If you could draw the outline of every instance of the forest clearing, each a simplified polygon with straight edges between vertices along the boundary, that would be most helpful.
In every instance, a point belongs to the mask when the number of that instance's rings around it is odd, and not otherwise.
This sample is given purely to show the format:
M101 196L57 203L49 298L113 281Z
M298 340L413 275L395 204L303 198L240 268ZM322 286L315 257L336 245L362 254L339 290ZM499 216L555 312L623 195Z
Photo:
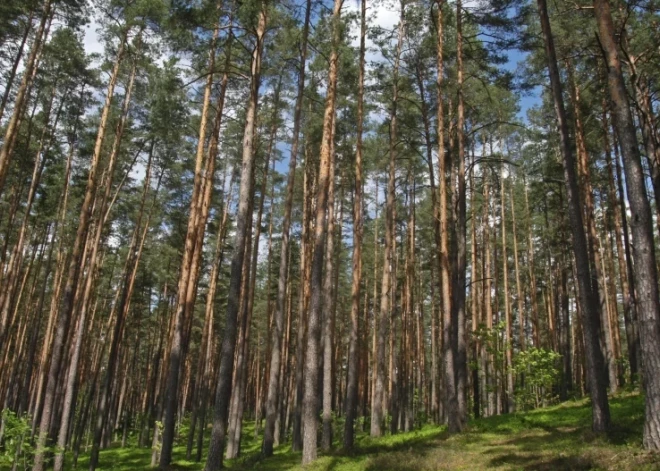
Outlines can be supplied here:
M2 0L0 10L0 470L218 469L660 469L660 297L658 281L660 232L660 4L655 0L40 0Z

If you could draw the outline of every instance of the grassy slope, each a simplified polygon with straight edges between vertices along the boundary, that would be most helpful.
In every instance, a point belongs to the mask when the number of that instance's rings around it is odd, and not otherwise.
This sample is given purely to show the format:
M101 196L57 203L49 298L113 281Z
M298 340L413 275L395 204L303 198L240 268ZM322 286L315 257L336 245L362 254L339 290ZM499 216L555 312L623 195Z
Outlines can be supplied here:
M254 439L251 427L245 427L244 458L226 464L231 470L266 470L275 471L297 469L325 471L374 471L473 470L488 469L511 470L660 470L660 456L646 453L641 450L641 434L643 419L643 400L637 393L612 398L610 404L614 426L608 437L595 437L590 431L590 404L585 400L567 403L526 413L507 415L472 421L467 432L458 436L448 436L443 428L430 426L418 431L375 439L359 436L356 452L349 456L337 452L320 457L314 464L306 468L299 466L301 454L291 452L289 446L281 447L272 459L262 460L259 456L259 440ZM148 469L150 450L131 448L122 449L116 448L101 452L102 470L125 470ZM183 447L177 447L175 452L173 469L188 470L201 470L203 465L184 461L185 452ZM78 469L86 469L86 458L81 458Z

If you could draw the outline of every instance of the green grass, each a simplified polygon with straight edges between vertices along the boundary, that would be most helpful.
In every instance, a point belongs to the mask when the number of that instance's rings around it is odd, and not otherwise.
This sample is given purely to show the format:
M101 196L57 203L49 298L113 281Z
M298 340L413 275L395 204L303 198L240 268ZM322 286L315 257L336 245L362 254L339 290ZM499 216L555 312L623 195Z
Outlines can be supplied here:
M281 446L272 458L262 459L259 453L260 439L255 439L251 425L244 428L243 457L225 463L228 469L244 471L251 470L278 471L282 470L327 471L370 471L479 470L483 469L514 470L660 470L660 456L644 452L641 447L641 434L643 422L643 398L638 394L627 394L611 398L610 405L614 426L608 436L596 436L590 431L591 413L588 400L570 401L556 406L525 413L511 414L472 421L464 434L449 436L443 427L428 426L420 430L374 439L362 434L358 436L355 452L349 455L336 451L319 457L317 461L306 467L300 466L301 455L291 451L289 445ZM147 449L131 448L111 448L101 453L101 470L125 470L148 469L151 451ZM185 461L185 446L177 446L174 451L173 470L202 470L203 464ZM87 459L83 455L79 463L79 469L86 469Z

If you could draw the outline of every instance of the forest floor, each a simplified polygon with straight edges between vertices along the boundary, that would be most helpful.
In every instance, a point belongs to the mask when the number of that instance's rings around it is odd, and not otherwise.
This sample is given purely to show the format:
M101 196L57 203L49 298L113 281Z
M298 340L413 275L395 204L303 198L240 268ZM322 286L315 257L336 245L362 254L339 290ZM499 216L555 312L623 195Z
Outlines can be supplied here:
M355 452L349 455L337 451L323 455L309 467L300 466L301 454L292 452L289 445L280 447L272 458L262 459L259 454L260 438L255 440L252 425L244 427L243 458L226 462L227 469L236 470L374 471L479 470L485 469L554 471L562 470L660 470L660 456L644 452L641 447L644 405L642 396L634 392L610 398L613 427L607 437L595 436L590 429L591 416L590 405L587 400L571 401L554 406L523 413L504 415L471 421L465 434L449 436L444 427L430 426L415 431L372 439L365 434L358 435ZM100 470L132 470L149 468L151 450L136 448L111 448L101 453ZM185 461L185 446L175 447L173 470L202 470L204 464ZM86 457L81 457L77 468L86 469Z

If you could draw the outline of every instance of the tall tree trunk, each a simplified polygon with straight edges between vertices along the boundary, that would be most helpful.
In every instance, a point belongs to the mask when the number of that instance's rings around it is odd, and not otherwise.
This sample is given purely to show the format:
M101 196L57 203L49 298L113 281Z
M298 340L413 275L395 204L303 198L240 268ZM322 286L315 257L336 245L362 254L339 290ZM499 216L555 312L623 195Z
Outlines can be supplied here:
M328 204L328 193L331 175L330 167L333 161L331 154L335 109L338 70L339 24L343 0L334 0L332 21L332 50L329 61L327 93L324 112L322 142L321 143L315 221L315 235L311 265L311 274L310 287L311 295L307 328L307 346L305 354L303 410L302 414L303 436L303 446L302 463L306 464L315 460L317 456L318 398L318 370L319 346L321 326L323 279L323 261L327 231L327 223L326 216Z
M441 290L440 294L441 310L441 317L443 321L443 332L442 341L443 355L444 403L444 408L448 414L447 418L452 421L455 414L448 411L457 411L456 396L456 384L454 362L454 352L452 348L452 329L454 324L451 318L451 308L452 300L451 279L449 263L449 226L447 202L447 159L445 153L444 131L443 86L444 74L443 51L443 12L444 0L436 0L437 10L437 46L436 56L437 68L437 124L438 148L439 212L440 236L440 280Z
M45 0L42 9L41 20L35 35L31 48L30 53L26 61L22 80L19 86L14 103L13 112L6 128L2 146L0 149L0 193L2 193L7 172L24 112L25 105L29 98L29 94L39 65L41 53L46 40L52 19L54 14L52 0Z
M165 394L162 441L160 456L160 468L168 467L172 459L172 449L174 445L174 432L179 392L181 362L185 359L186 344L184 330L185 319L192 309L189 292L193 292L189 284L196 284L195 267L198 232L203 209L200 200L203 196L205 184L203 177L203 168L208 120L215 64L215 50L220 28L219 18L211 39L208 64L209 73L206 79L195 159L195 169L188 221L181 265L173 323L173 329L169 353L169 363L167 367L167 386ZM209 163L214 152L214 146L209 145ZM216 14L220 14L220 1L216 7ZM219 131L219 117L216 116L216 125ZM231 47L227 46L227 59ZM224 96L221 96L219 104L224 101ZM216 112L222 113L222 105ZM213 178L210 174L206 178ZM228 36L231 37L231 29Z
M631 212L631 228L634 241L634 276L636 296L638 307L639 326L645 393L645 419L643 439L644 447L651 450L660 450L660 306L658 298L658 279L653 232L653 224L650 204L646 193L644 177L635 130L617 48L614 38L614 29L609 2L605 0L594 0L593 4L596 20L598 24L600 44L603 48L608 71L608 85L612 102L612 110L615 128L621 147L626 179L626 189Z
M0 121L2 120L11 91L23 54L30 32L32 29L35 10L31 8L28 16L25 22L25 28L19 45L13 60L12 65L5 83L4 86L4 91L0 105Z
M386 205L385 243L383 251L383 260L380 307L377 326L377 349L374 368L376 372L371 420L371 437L377 437L383 434L385 399L385 338L387 327L386 322L394 308L394 298L392 294L392 279L394 271L394 223L395 189L395 177L397 149L397 110L399 87L399 66L402 49L405 23L405 1L401 0L398 33L398 39L392 75L392 98L390 110L389 161L389 170ZM392 422L397 421L393 414ZM394 354L391 346L390 355Z
M592 428L596 433L605 432L609 427L610 417L606 386L606 374L603 356L600 346L600 318L597 299L591 285L591 272L588 259L587 244L584 228L575 159L570 144L568 126L554 44L545 0L537 0L538 8L544 39L556 115L559 126L566 190L568 197L568 210L572 234L573 250L576 262L579 304L584 332L584 342L587 371L592 402Z
M466 192L465 169L465 140L464 129L465 123L464 110L463 71L462 45L463 41L462 24L462 1L458 0L456 4L457 38L457 86L458 90L457 109L457 162L454 167L456 171L456 205L454 209L456 213L455 227L456 261L456 269L452 294L452 331L454 339L455 351L454 355L456 380L456 412L449 422L449 432L461 432L467 424L467 386L468 380L467 363L466 314L465 306L466 300Z
M137 59L134 59L122 106L120 118L116 126L113 145L107 166L104 192L100 201L96 203L97 209L97 221L92 246L88 248L91 252L88 258L88 272L80 302L80 308L78 324L73 340L74 348L69 363L69 369L66 384L61 423L57 439L58 447L62 452L55 454L54 471L62 471L64 463L64 455L69 433L69 426L76 402L76 382L87 313L90 303L95 275L101 264L98 253L101 245L101 240L109 210L108 205L111 191L114 172L119 152L122 137L129 110L130 102L137 66ZM151 162L153 150L153 140L148 160Z
M311 140L307 138L305 148L305 158L303 192L303 207L300 275L300 290L298 314L297 342L296 351L295 392L295 404L293 416L292 450L301 451L303 446L302 429L303 392L304 354L307 325L307 313L309 309L310 295L312 236L311 232L312 226L313 195L318 183L318 176L315 172L311 156Z
M263 47L266 30L266 5L262 3L258 16L258 23L255 35L255 43L252 51L250 93L246 115L239 196L239 204L236 219L236 232L231 267L228 297L227 301L225 329L220 354L220 364L216 389L215 408L212 432L205 470L210 471L218 469L222 466L222 462L228 423L228 408L231 395L237 332L238 328L237 322L239 306L242 274L245 257L245 242L251 229L247 223L250 219L248 211L254 195L252 177L255 157L254 153L257 109L258 104Z
M513 412L514 404L514 391L512 363L513 343L513 334L511 308L509 300L508 269L508 262L506 222L506 213L505 215L506 199L505 179L504 170L504 164L502 161L500 172L500 205L502 248L503 297L504 304L506 337L505 346L505 363L504 367L506 372L506 412ZM502 142L500 139L500 152L503 152Z
M352 450L354 443L354 424L357 412L358 386L358 351L360 294L362 275L363 204L363 170L362 165L363 141L364 101L364 80L366 39L366 0L360 0L361 7L360 20L360 43L358 81L357 112L357 127L355 165L355 175L353 205L353 245L352 268L351 307L348 360L348 375L346 393L345 425L344 429L343 446L344 450ZM369 328L365 323L364 328L367 333Z
M80 212L78 226L70 257L62 303L59 313L51 353L50 365L47 378L37 442L37 448L33 467L34 471L42 471L44 466L44 450L55 404L55 399L65 345L67 341L70 321L72 316L81 268L85 242L89 228L91 211L97 184L97 173L115 86L125 51L126 39L128 33L127 29L122 36L108 87L99 125L93 154L90 165L85 193Z
M289 240L292 208L295 185L295 177L304 93L307 46L311 9L311 0L307 0L305 18L301 42L297 97L294 112L294 119L293 138L288 171L286 196L283 221L277 297L273 321L274 328L271 339L271 349L270 368L266 406L266 422L262 447L263 454L267 457L272 455L273 449L276 422L280 405L281 379L279 375L281 358L280 356L286 295L289 253Z
M242 411L244 405L247 359L249 340L250 321L252 317L256 284L258 257L264 204L266 199L269 168L274 148L278 130L278 124L280 109L280 92L282 83L281 76L274 92L273 105L272 121L263 172L260 194L261 195L256 223L251 262L249 286L246 293L247 313L245 324L245 330L243 341L244 345L239 347L245 350L238 353L237 362L238 376L239 380L236 385L234 397L236 398L238 410L233 425L230 421L230 436L232 427L235 435L230 438L227 448L227 458L236 458L240 452L240 441L242 426Z
M512 222L513 247L514 255L514 266L516 281L516 286L517 304L519 328L518 342L520 351L524 351L526 346L526 333L525 335L526 318L524 308L524 297L520 273L519 256L515 210L514 189L512 183L510 191L511 212Z
M624 251L624 237L622 228L623 218L625 207L624 200L619 198L618 183L615 179L614 166L612 162L612 152L609 137L610 130L607 109L607 103L603 99L603 136L605 148L606 164L608 179L608 198L609 208L613 216L614 228L614 238L616 245L616 250L620 285L623 302L624 324L631 380L632 384L637 381L639 357L638 345L639 339L636 333L636 327L633 322L634 316L633 295L628 276L628 267L626 260L630 258L630 251L627 242ZM616 163L617 171L617 177L619 172L618 158Z
M333 354L335 315L333 295L334 272L336 268L334 264L335 220L335 165L334 150L335 122L333 122L330 140L330 158L327 206L327 227L325 263L325 270L323 282L323 289L322 304L324 312L322 330L323 352L322 427L321 447L323 451L329 451L332 445L332 405L334 383L333 378Z
M538 309L536 276L534 258L533 222L529 206L529 200L527 182L524 179L525 205L528 230L528 245L527 249L528 255L528 266L530 285L530 296L532 316L532 338L534 347L540 348Z
M573 104L573 109L576 145L578 161L578 175L580 179L580 186L582 200L585 205L584 212L587 235L587 239L593 276L592 287L598 299L603 329L604 351L610 389L611 393L616 393L617 389L616 359L613 352L613 345L607 306L605 274L602 266L601 243L597 232L594 214L594 198L584 130L581 116L580 91L575 81L572 64L567 60L566 62L568 73L571 100Z

